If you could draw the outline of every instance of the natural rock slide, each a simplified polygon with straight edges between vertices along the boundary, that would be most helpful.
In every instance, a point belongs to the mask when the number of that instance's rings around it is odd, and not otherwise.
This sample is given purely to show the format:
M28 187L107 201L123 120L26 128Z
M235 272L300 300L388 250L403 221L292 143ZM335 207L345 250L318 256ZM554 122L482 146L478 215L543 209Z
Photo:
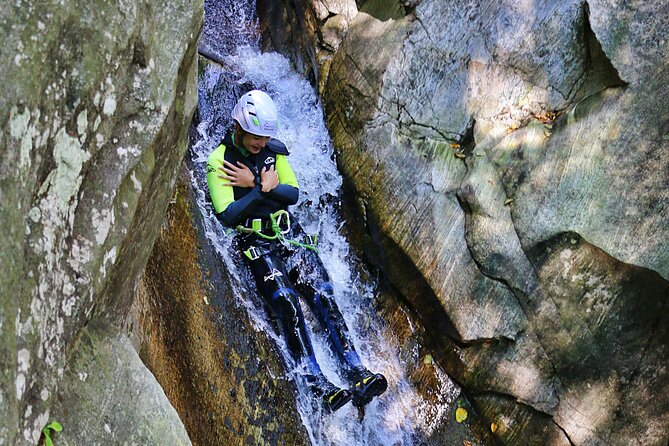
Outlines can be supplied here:
M0 446L44 443L43 427L56 419L64 430L50 434L56 445L107 444L193 444L666 445L669 440L669 144L669 4L661 0L474 1L332 0L85 3L68 1L10 2L0 8L3 93L0 97L0 221L5 231L0 239ZM252 86L274 93L287 119L281 137L289 144L303 192L295 213L323 239L326 262L365 360L389 374L392 388L359 421L353 409L321 417L296 383L278 328L229 246L229 237L212 217L201 168L227 125L232 100ZM337 378L317 326L312 332L326 372Z
M199 108L191 154L186 160L191 179L185 195L196 197L194 230L200 243L213 246L214 256L206 257L178 254L181 250L192 251L192 247L179 242L177 234L192 231L179 227L185 220L165 228L165 234L174 233L161 258L145 281L155 283L152 274L164 275L176 263L169 258L196 257L195 270L211 271L215 264L223 275L203 274L205 299L189 298L190 287L176 299L166 299L162 310L146 304L160 299L151 285L141 311L152 326L166 326L167 322L162 314L175 301L181 301L192 311L215 320L214 332L218 332L223 344L210 344L221 353L202 357L206 364L202 375L189 384L190 390L176 388L174 380L162 372L169 356L159 351L177 348L180 352L197 351L196 343L170 335L144 344L159 354L148 360L150 369L157 371L169 397L183 407L205 405L211 409L208 415L188 416L187 429L198 443L207 443L217 436L228 442L338 444L419 444L425 441L439 442L446 436L475 443L475 434L469 431L469 425L476 422L473 413L467 424L458 424L453 415L459 391L434 362L427 362L428 352L418 350L421 344L410 319L390 296L384 296L370 273L351 250L344 236L351 224L340 216L341 179L331 158L332 148L323 120L323 113L311 86L293 71L288 60L277 54L260 54L252 34L239 36L206 38L200 42L200 53L216 63L200 60ZM229 246L231 239L213 217L204 176L204 162L230 123L227 117L240 92L252 87L266 90L275 97L284 123L279 136L292 150L290 161L298 177L302 197L293 213L306 228L319 234L319 249L334 281L336 295L365 363L390 377L392 391L360 412L350 405L327 417L322 414L308 389L301 388L284 342L266 304L257 296L254 285L235 251ZM252 29L252 24L239 25L253 18L247 5L215 3L208 6L204 20L226 30ZM238 372L226 378L226 387L236 387L233 378L244 382L244 388L237 388L234 402L245 415L232 417L221 395L221 380L207 393L208 386L196 382L207 376L216 377L217 359L225 357L225 365ZM341 378L321 330L311 321L312 334L319 362L333 382L340 382ZM284 358L266 377L257 366L270 363L269 355ZM265 340L256 346L239 342L230 330L243 331L245 338ZM277 403L258 411L258 400L264 392ZM285 400L284 389L297 389L295 401ZM204 36L214 35L205 25ZM412 350L402 354L403 344ZM154 329L143 328L147 336Z
M439 360L454 378L472 393L479 409L498 425L497 436L512 444L665 444L667 439L666 369L659 358L666 356L667 265L667 165L666 114L660 111L668 90L657 82L668 74L660 47L667 49L667 34L658 17L667 17L667 5L595 2L421 2L408 9L400 3L369 1L338 29L343 36L335 50L318 31L311 34L330 127L343 173L360 198L359 211L377 245L377 263L418 312L431 334L442 334Z

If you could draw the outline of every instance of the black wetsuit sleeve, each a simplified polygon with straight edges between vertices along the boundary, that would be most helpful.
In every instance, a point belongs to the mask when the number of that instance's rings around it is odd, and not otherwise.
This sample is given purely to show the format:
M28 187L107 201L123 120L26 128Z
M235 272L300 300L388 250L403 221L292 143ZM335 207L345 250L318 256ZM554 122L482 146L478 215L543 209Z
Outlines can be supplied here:
M229 227L234 227L243 221L263 199L260 189L260 186L255 186L253 190L241 198L229 204L223 212L216 214L216 217L225 225Z
M293 205L298 202L299 194L299 188L286 184L279 184L278 186L269 192L264 194L280 203L287 205Z

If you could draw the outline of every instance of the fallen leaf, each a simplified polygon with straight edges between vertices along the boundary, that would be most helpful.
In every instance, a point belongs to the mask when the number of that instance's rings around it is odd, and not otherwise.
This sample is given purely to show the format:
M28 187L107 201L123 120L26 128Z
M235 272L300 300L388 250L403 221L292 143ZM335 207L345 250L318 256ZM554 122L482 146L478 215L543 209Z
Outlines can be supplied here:
M451 148L454 148L455 149L460 147L460 144L458 143L451 143Z
M547 112L544 115L538 116L537 115L537 119L541 122L545 124L549 124L553 122L557 116L558 114L555 112L549 112L551 111Z
M208 299L206 295L203 297L203 299L206 305L209 305Z
M458 423L462 423L467 417L468 416L468 412L464 408L460 407L456 409L456 420Z
M456 158L463 159L465 158L465 156L463 152L455 152L454 155Z
M497 424L495 423L491 423L491 427L490 425L491 430L493 433L496 432L497 428Z
M59 422L55 421L54 421L48 425L47 428L52 429L57 432L61 432L63 430L62 426Z
M509 134L519 129L519 126L514 124L514 125L509 126L506 131L508 135Z
M509 198L505 200L504 205L509 205L514 202L514 199L513 198Z
M433 364L433 357L431 355L427 354L424 358L423 363L426 364Z
M465 439L463 442L463 446L472 446L472 443L468 440Z

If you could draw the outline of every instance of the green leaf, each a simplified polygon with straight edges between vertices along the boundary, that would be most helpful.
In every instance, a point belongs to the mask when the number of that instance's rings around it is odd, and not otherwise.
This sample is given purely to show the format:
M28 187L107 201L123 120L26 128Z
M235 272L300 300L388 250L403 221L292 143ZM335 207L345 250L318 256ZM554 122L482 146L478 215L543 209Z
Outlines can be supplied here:
M61 432L63 429L61 424L56 421L54 421L48 425L47 426L48 429L52 429L57 432Z
M45 446L53 446L53 443L48 433L48 429L46 427L43 431L45 435Z

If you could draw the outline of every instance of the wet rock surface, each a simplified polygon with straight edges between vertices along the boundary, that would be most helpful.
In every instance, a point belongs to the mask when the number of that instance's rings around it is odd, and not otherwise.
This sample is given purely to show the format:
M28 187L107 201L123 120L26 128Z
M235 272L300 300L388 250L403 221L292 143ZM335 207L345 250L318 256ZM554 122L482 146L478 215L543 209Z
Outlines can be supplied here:
M253 326L246 309L235 297L231 288L232 281L222 263L222 259L204 233L201 214L190 209L196 204L189 177L184 164L177 186L175 197L170 206L145 272L132 312L132 324L135 342L142 359L153 373L179 414L194 444L308 444L308 437L295 408L294 383L288 380L280 355L265 333L257 331Z
M663 58L669 39L661 18L667 16L667 5L600 2L411 2L356 1L357 12L346 24L341 42L329 46L326 28L311 32L312 52L329 51L328 69L317 73L341 169L356 195L357 211L367 226L367 252L420 316L428 332L445 346L435 357L471 396L476 407L498 426L496 436L509 444L665 444L669 436L669 402L666 390L668 347L663 318L669 304L667 228L669 145L666 135L667 65ZM310 2L312 11L318 11L320 2Z

